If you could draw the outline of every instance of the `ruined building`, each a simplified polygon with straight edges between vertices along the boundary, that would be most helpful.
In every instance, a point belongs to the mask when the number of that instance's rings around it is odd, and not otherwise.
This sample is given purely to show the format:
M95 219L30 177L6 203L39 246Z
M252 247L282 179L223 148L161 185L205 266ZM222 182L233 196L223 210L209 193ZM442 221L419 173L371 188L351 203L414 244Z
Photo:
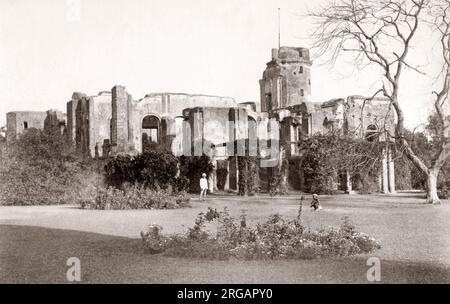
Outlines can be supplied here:
M215 170L210 177L210 191L216 190L218 185L216 169L226 169L227 174L224 184L224 190L238 188L238 169L236 157L253 151L255 156L265 153L262 143L275 138L286 148L276 155L279 160L299 153L296 143L304 136L329 133L339 129L343 133L363 138L376 132L381 132L380 140L385 141L394 133L395 117L388 101L380 98L369 100L361 96L338 98L325 102L315 102L311 100L311 72L312 64L308 48L281 47L273 50L271 60L267 63L260 82L260 103L250 102L236 102L233 98L207 95L193 95L177 93L151 93L137 100L122 86L116 85L109 91L103 91L92 97L76 91L67 103L67 116L54 112L11 112L7 114L7 137L12 139L29 127L44 128L44 120L53 125L58 124L79 151L93 157L105 157L122 153L133 154L140 153L156 143L169 149L176 155L200 155L207 152L212 158ZM384 153L380 181L380 191L395 192L394 163L388 148ZM350 177L339 188L351 192Z

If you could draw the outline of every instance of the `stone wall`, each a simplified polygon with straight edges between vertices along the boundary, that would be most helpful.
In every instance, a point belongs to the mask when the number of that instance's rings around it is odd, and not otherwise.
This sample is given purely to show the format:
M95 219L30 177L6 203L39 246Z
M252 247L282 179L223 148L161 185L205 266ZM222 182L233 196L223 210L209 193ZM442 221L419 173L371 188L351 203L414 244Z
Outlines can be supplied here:
M131 95L128 94L124 86L116 86L112 88L112 104L111 127L111 143L114 153L128 153L133 151L132 142L132 121L133 117L131 117L132 109L132 100Z
M381 140L385 140L383 132L386 131L393 139L395 131L395 120L396 118L394 110L390 104L389 100L385 98L376 98L372 100L367 100L367 98L362 96L349 96L346 101L345 108L346 132L353 135L361 137L365 136L367 129L370 125L374 125L381 132L380 137Z
M90 128L89 148L91 156L104 156L102 147L105 143L105 139L108 143L110 141L112 109L112 96L111 92L101 92L96 96L91 96L89 99L89 130Z
M89 104L89 97L83 97L76 102L77 106L75 112L75 145L78 151L85 155L89 155L90 153L89 145L91 134L89 126L90 109Z
M280 47L282 48L272 50L272 60L267 63L267 67L263 73L263 77L260 81L261 107L261 111L269 111L307 102L311 100L311 70L312 62L309 55L309 50L304 48L288 47Z
M176 140L176 135L184 133L180 129L182 126L182 122L175 123L177 117L182 117L184 109L199 107L216 107L227 108L238 106L234 99L227 97L204 95L195 95L176 93L156 93L154 94L148 94L143 98L138 101L132 101L132 113L133 117L129 120L132 125L133 132L132 136L132 140L136 151L142 151L142 122L145 116L154 116L159 119L161 125L160 134L161 132L160 140L167 144L168 146L172 146L173 140ZM180 146L180 142L178 141L174 144Z
M43 129L44 127L44 122L47 115L47 112L30 111L17 111L13 112L6 113L7 119L7 131L6 133L7 141L15 139L20 134L24 132L24 130L32 128Z
M46 117L44 121L44 130L46 130L54 132L58 132L62 135L66 135L67 137L67 133L66 122L67 118L66 114L56 110L50 110L46 111Z
M68 139L70 139L75 145L76 133L76 110L78 105L78 101L87 96L86 95L86 94L79 92L74 92L71 99L67 104L67 133Z

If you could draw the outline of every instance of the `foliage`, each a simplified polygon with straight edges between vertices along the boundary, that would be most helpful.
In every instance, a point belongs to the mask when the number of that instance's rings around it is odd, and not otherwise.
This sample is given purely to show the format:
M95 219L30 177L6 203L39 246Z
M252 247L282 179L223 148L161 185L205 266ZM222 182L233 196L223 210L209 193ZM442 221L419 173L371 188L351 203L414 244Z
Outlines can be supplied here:
M441 126L435 115L430 115L424 131L420 132L406 132L406 139L416 155L422 159L426 166L430 167L432 161L439 152L440 142L441 140L437 133L440 131ZM396 150L395 162L396 170L396 185L400 184L405 184L404 188L421 189L426 189L426 176L415 166L410 161L403 153L404 147L400 143L396 143ZM439 197L445 199L449 197L450 181L450 162L447 160L442 167L439 173L438 181L438 185L437 185Z
M152 253L162 253L169 256L176 256L219 259L227 259L233 257L239 259L308 259L332 256L348 256L363 253L369 253L381 247L373 238L365 234L358 232L348 219L344 218L340 227L323 229L316 231L312 231L304 227L301 222L301 203L299 209L299 216L293 220L289 220L277 214L271 215L267 220L252 227L247 225L246 215L242 214L237 220L230 216L229 212L226 208L220 212L209 207L207 212L198 215L193 226L183 235L165 236L161 234L161 227L152 224L147 231L141 233L143 244L146 251ZM215 225L215 233L211 232L208 226Z
M153 189L140 185L135 185L133 186L129 186L122 190L114 187L100 188L97 196L95 200L87 201L82 202L81 206L84 208L93 209L157 209L169 209L180 208L189 206L189 198L186 193L182 192L173 195L169 189Z
M113 186L117 188L123 188L124 184L133 184L138 183L143 185L152 189L156 189L157 187L166 188L170 185L176 184L181 186L184 182L180 181L176 181L177 167L177 159L173 154L158 150L156 151L149 150L142 154L139 154L135 157L127 155L120 155L109 161L105 168L106 181L109 186Z
M218 168L216 172L217 178L217 186L219 190L224 190L226 182L227 176L228 176L228 172L227 168Z
M200 192L200 188L199 181L202 176L202 173L206 173L209 177L213 170L213 166L209 156L205 155L200 156L182 156L178 157L179 164L180 176L186 178L189 182L188 189L190 193L196 193Z
M268 191L270 196L283 195L287 193L287 180L286 171L288 170L289 160L283 160L282 165L273 167L267 168L268 185Z
M238 156L237 159L239 171L238 186L238 193L242 196L253 195L257 192L259 192L259 183L258 178L259 180L258 174L259 176L258 158L253 156Z
M91 160L82 157L76 153L59 132L45 131L34 129L29 129L17 139L8 143L3 149L0 167L1 180L0 189L0 205L42 205L75 203L79 200L92 197L95 185L100 182L98 175Z
M299 156L289 158L290 174L290 180L298 180L302 179L307 192L316 193L329 193L335 188L333 184L341 174L348 173L352 177L355 190L363 192L368 192L376 188L380 167L382 143L374 142L370 142L366 140L353 138L349 136L342 136L337 133L323 135L316 135L306 138L299 143Z

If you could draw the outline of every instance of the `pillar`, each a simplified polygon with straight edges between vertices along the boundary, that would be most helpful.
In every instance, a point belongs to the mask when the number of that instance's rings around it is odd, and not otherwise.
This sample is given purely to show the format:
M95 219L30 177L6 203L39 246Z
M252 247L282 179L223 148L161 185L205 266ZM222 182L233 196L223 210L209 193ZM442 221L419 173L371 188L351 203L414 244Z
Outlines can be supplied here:
M387 161L388 167L388 185L389 191L390 193L394 193L396 192L395 187L395 172L394 161L392 157L392 150L390 147L388 150L387 156L388 155Z
M116 86L112 88L112 117L111 121L112 125L111 132L111 142L112 146L115 146L116 152L126 152L128 144L128 95L124 86Z
M382 171L381 175L382 185L382 189L381 189L383 193L388 193L389 191L388 172L388 166L387 153L387 149L385 148L383 148L382 153Z
M349 194L355 194L355 191L353 191L352 186L351 175L348 171L344 174L346 175L346 192Z
M225 180L224 191L226 191L230 189L230 185L229 181L230 175L230 163L228 159L227 162L227 175Z
M209 191L210 193L214 193L214 190L217 189L216 180L217 165L217 161L216 160L212 160L213 166L213 170L209 176L208 179L208 183Z

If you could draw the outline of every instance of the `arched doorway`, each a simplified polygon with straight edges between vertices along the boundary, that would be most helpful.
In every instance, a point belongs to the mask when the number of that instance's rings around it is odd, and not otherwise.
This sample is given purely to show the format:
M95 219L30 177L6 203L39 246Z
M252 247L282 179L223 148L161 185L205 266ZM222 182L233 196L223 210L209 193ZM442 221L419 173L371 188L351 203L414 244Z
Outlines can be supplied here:
M379 132L377 126L372 124L368 126L365 132L365 139L370 142L373 142L378 141L379 136Z
M146 151L144 150L152 149L160 143L160 122L159 118L153 115L148 115L143 118L142 123L142 152Z

